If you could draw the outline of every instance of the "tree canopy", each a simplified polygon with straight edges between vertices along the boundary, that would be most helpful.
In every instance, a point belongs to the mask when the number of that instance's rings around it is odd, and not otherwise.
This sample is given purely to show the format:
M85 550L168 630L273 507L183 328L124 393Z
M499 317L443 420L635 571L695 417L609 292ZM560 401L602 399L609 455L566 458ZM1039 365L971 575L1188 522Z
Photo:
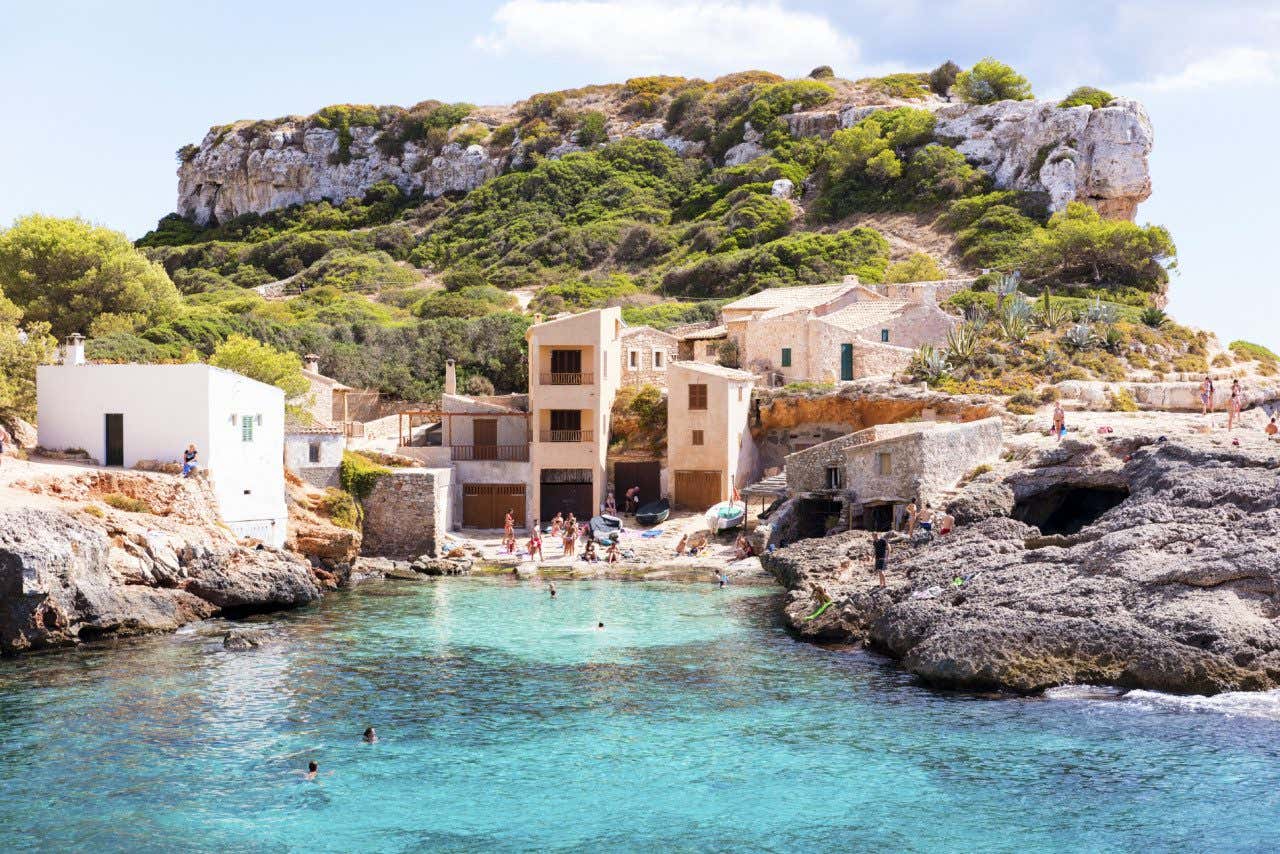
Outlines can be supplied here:
M1027 80L1008 65L988 56L976 63L971 69L959 73L955 78L954 89L965 101L976 104L988 104L1004 100L1030 100L1033 96L1031 86Z
M290 399L304 393L309 389L309 384L302 374L302 359L295 353L278 351L268 345L242 335L233 335L215 349L209 360L209 364L239 373L252 379L280 387Z

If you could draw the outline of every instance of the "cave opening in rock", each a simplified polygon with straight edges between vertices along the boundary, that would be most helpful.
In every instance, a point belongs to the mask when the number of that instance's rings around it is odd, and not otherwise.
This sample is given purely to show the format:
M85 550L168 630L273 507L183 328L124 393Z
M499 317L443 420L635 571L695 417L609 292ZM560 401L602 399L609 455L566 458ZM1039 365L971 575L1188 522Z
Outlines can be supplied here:
M823 537L840 519L844 511L844 504L839 501L816 498L801 498L797 515L797 534L800 539Z
M1016 502L1013 515L1017 519L1040 529L1042 533L1065 535L1075 534L1127 499L1130 494L1126 486L1078 486L1066 484L1058 486Z

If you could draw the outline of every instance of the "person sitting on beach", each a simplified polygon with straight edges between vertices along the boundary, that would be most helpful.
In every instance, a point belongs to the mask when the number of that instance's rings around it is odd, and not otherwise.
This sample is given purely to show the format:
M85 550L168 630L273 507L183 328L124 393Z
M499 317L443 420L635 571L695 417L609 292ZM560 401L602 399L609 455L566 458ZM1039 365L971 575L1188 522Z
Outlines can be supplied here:
M735 560L741 560L755 555L754 550L744 534L740 534L735 543Z
M954 516L944 512L939 517L939 531L940 535L947 535L954 529L955 521Z
M596 551L596 546L594 540L588 540L583 555L583 559L589 562L596 562L598 558Z
M604 514L617 516L617 510L616 501L613 493L609 493L606 498L604 506Z
M1280 427L1277 426L1276 417L1273 416L1264 428L1264 431L1269 438L1275 439L1278 433L1280 433Z
M1065 413L1060 402L1055 402L1052 424L1052 432L1058 442L1061 442L1065 434Z
M377 742L378 738L374 727L370 726L364 731L363 740L366 743L373 743Z
M819 606L826 605L833 601L832 598L821 584L814 582L811 586L811 595L816 599Z
M611 564L619 561L621 556L618 541L613 540L606 551L606 562Z
M183 454L182 476L190 478L197 468L197 460L198 452L194 444L190 444Z
M688 542L688 535L685 534L680 537L675 549L675 553L677 557L684 555Z

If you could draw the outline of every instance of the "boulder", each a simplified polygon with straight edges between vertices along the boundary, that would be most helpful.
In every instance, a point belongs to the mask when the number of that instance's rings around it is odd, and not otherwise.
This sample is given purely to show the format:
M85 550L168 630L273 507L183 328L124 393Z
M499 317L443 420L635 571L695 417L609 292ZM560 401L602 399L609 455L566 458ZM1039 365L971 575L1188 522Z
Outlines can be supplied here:
M261 631L249 629L232 629L225 633L222 642L224 648L231 651L245 651L258 648L269 641L269 636Z
M1013 490L995 475L983 474L968 484L962 490L947 506L947 512L955 517L956 525L968 525L989 518L1011 516L1014 506L1014 497Z

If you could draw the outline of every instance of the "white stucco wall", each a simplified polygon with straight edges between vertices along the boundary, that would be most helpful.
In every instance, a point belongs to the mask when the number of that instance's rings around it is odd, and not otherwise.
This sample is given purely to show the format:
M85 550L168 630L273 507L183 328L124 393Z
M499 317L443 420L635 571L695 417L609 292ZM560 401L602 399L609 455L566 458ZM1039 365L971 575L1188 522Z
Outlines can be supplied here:
M346 442L344 434L329 432L317 432L313 433L303 431L287 433L285 437L285 466L314 485L321 487L337 486L339 473ZM319 461L311 462L310 451L312 443L318 444L319 454Z
M214 488L222 518L239 535L257 537L276 546L283 544L287 530L284 485L284 396L281 389L203 364L174 365L41 365L37 371L38 442L49 449L82 448L102 463L106 458L105 415L118 413L123 416L123 465L128 468L145 459L177 462L189 443L197 445L200 465ZM240 419L247 415L254 418L253 440L243 441Z
M667 464L668 471L687 470L719 471L721 475L721 492L727 499L733 487L745 485L755 474L757 455L748 424L753 379L746 377L732 378L699 369L696 363L678 361L669 370ZM691 411L688 406L688 384L705 384L707 388L707 409ZM693 430L703 431L703 445L692 445Z

